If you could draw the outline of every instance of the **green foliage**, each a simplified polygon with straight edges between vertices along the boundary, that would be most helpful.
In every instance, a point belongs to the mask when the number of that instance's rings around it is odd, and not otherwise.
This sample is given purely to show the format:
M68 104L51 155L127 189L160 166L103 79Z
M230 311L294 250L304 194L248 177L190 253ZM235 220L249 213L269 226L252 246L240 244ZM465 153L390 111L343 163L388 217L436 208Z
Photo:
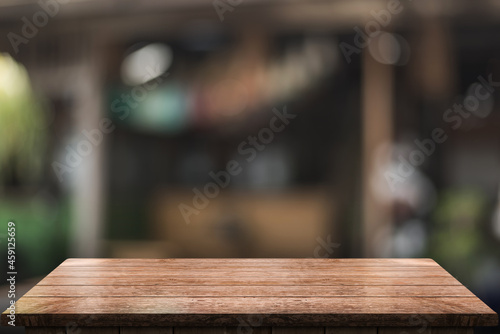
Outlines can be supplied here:
M11 57L5 54L0 54L0 181L2 177L2 172L13 167L18 178L23 181L30 181L41 172L46 136L45 118L40 104L34 95L30 85L28 76L25 69L14 61Z
M62 261L67 256L68 225L70 208L67 200L55 202L50 201L42 195L38 195L28 199L15 200L11 199L2 199L0 202L0 220L4 225L0 227L0 235L7 232L7 223L12 220L16 225L16 259L19 275L24 278L45 275ZM2 242L3 248L1 253L6 252L6 244ZM7 258L6 253L4 258Z
M479 258L484 237L482 234L481 223L487 212L487 200L482 192L471 189L461 188L463 189L451 189L444 192L435 211L433 219L434 223L431 241L431 256L439 263L448 269L450 273L456 275L466 284L472 281L472 274Z

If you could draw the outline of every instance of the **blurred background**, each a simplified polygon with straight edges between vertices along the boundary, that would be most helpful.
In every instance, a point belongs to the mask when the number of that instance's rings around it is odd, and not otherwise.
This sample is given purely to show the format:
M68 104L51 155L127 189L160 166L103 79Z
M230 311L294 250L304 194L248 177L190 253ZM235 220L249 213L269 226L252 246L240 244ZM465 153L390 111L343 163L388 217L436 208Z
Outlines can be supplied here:
M494 309L500 312L500 24L500 4L496 1L317 0L303 1L217 0L213 1L45 0L0 0L0 138L0 212L2 253L6 255L7 221L16 222L18 291L25 291L68 257L431 257ZM6 285L0 292L2 310L8 306ZM499 328L482 331L500 333Z

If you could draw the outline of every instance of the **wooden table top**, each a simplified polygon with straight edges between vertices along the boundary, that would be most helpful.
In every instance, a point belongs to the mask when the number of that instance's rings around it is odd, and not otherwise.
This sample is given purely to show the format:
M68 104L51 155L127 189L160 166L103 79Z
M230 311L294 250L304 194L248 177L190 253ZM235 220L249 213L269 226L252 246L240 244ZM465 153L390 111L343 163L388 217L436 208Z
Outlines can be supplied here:
M237 326L243 316L259 317L262 326L414 326L415 320L421 318L431 326L492 326L498 324L498 315L487 306L434 261L430 259L79 259L74 258L66 260L33 288L16 303L16 326L65 326L70 323L82 326ZM2 324L6 325L8 320L6 311L1 315Z

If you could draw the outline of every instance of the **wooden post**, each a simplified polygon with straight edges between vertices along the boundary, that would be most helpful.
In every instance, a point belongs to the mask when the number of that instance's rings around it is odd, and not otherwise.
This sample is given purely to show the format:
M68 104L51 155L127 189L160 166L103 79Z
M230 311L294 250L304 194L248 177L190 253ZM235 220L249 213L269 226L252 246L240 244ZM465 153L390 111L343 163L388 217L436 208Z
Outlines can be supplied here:
M78 257L100 257L100 243L102 232L103 193L104 187L103 147L106 140L104 133L102 140L99 144L92 144L92 152L84 158L76 173L75 182L73 189L73 214L71 234L71 254ZM79 68L78 76L74 78L78 91L76 111L74 111L76 119L76 130L78 134L78 140L86 140L81 131L92 131L100 128L100 122L104 116L103 107L103 99L102 68L99 53L101 48L96 40L92 39L88 40L84 39L86 46L83 50L82 64Z
M369 51L365 48L362 59L363 64L362 81L362 201L363 247L365 257L379 257L384 255L381 247L390 247L391 240L389 233L391 229L392 219L391 206L384 202L374 193L373 182L373 177L384 177L376 169L376 164L385 164L389 162L390 154L386 152L385 156L377 155L381 148L392 143L393 131L393 65L385 65L378 62L370 55ZM380 238L381 233L384 233L385 237ZM387 191L391 191L388 185Z

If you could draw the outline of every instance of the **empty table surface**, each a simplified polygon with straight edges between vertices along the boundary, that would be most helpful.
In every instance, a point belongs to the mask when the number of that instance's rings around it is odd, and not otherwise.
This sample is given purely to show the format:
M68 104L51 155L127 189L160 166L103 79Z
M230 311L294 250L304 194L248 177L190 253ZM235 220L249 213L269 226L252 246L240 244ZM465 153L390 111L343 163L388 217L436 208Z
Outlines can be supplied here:
M262 327L297 326L350 327L354 326L381 327L401 327L414 326L418 321L430 327L454 327L495 326L498 321L498 315L432 259L80 259L72 258L65 261L16 302L16 326L31 326L67 327L69 323L79 326L123 327L128 326L239 326L250 318ZM1 317L3 326L8 324L7 311Z

